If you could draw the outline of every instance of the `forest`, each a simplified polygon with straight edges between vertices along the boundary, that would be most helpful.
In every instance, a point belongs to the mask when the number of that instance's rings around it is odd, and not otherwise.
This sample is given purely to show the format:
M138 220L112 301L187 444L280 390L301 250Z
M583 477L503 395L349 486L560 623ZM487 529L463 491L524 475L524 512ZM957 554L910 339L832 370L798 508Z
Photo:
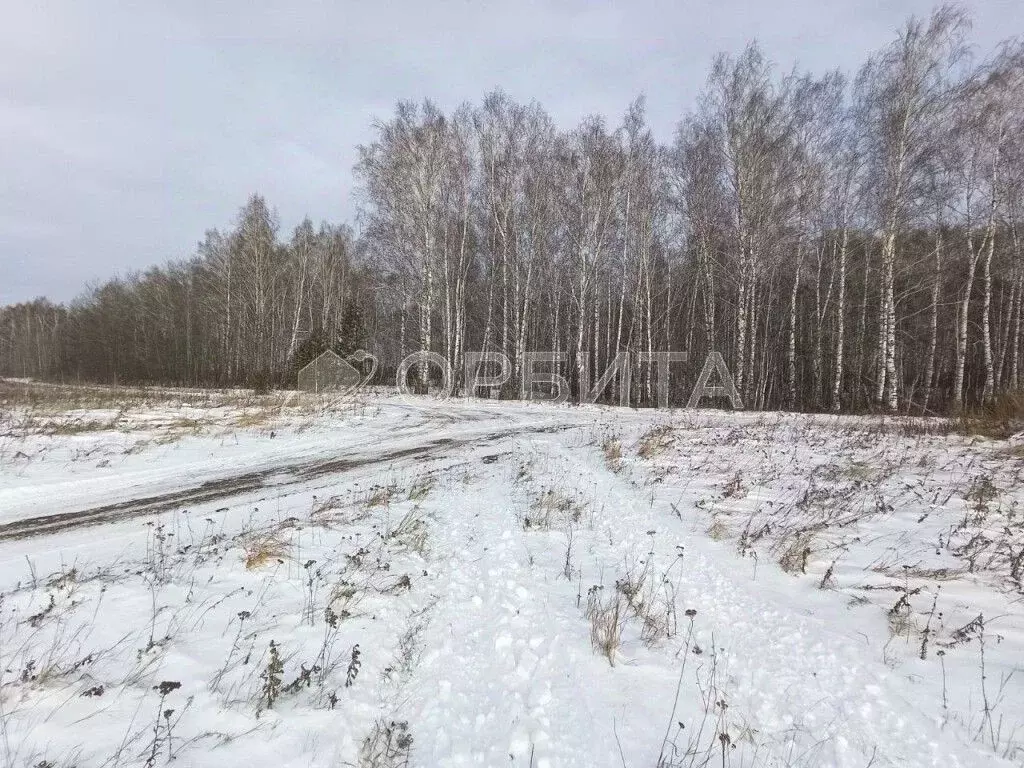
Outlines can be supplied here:
M382 382L408 352L430 349L461 371L468 351L502 351L513 364L508 396L516 395L526 353L538 349L566 355L562 373L576 388L599 377L620 352L686 351L691 362L680 365L672 401L683 401L708 352L721 352L747 408L853 412L950 413L1021 390L1024 261L1020 230L1024 205L1024 45L1014 39L981 53L970 42L970 16L960 8L943 5L926 18L912 18L855 72L811 73L779 67L758 44L714 58L699 98L666 145L655 140L639 97L619 117L589 116L572 128L558 127L539 103L518 103L500 90L446 113L430 101L400 103L359 150L354 176L359 216L350 224L304 222L284 232L271 203L254 193L227 230L208 230L192 255L91 287L69 305L38 299L0 309L0 375L54 380L202 386L294 386L296 369L324 349L367 349L379 358ZM631 392L637 406L655 402L653 365L634 365Z

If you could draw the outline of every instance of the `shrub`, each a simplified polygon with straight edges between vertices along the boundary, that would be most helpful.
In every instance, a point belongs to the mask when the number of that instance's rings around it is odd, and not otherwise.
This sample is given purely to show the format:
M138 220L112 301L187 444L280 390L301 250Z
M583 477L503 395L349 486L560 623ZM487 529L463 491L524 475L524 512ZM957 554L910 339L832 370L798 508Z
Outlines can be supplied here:
M965 434L1001 439L1008 438L1024 429L1024 392L1001 394L988 403L961 411L959 418L960 430Z

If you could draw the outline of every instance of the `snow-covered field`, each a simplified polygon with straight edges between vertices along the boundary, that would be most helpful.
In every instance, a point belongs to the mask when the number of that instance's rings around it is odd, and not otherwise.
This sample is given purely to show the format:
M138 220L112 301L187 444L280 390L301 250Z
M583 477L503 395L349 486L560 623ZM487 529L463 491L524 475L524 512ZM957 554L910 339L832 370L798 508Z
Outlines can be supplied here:
M461 766L951 766L1024 765L1024 447L948 434L936 422L796 415L626 409L372 396L324 410L315 402L168 391L7 406L0 416L0 742L4 766Z

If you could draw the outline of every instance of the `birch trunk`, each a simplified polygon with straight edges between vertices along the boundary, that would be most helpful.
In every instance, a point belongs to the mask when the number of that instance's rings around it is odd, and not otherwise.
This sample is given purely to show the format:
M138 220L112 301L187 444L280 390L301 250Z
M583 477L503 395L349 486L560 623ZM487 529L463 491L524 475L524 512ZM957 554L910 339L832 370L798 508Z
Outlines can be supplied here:
M838 256L838 292L836 316L836 326L835 359L832 392L832 410L837 413L841 408L841 393L844 368L845 336L846 265L849 234L848 227L844 226Z

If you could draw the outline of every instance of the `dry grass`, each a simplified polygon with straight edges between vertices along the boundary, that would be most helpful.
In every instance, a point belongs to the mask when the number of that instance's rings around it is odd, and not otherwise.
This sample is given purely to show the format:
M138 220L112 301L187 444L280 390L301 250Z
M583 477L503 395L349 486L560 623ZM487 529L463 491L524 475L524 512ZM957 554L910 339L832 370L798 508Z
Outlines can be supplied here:
M988 404L963 409L958 418L959 431L967 435L973 435L997 439L1004 439L1024 430L1024 392L1002 394Z
M674 440L672 427L668 425L662 425L651 429L640 437L637 446L637 455L641 458L646 459L650 459L659 454L669 447Z
M180 417L167 426L170 430L190 432L199 432L204 425L204 422L198 419L192 418Z
M119 408L125 406L141 406L151 402L152 398L144 389L134 388L66 385L15 381L0 378L0 404L9 407L31 409L39 413L52 413L80 409L100 409Z
M623 608L622 599L618 590L612 590L608 598L603 598L604 587L594 586L589 589L585 615L591 626L590 635L592 644L595 650L608 659L609 663L614 667L615 657L621 645L625 614Z
M332 587L328 599L327 604L334 614L342 619L347 619L354 615L358 604L362 601L363 593L353 584L346 582L336 584Z
M871 571L895 579L904 579L909 578L942 582L955 580L961 578L967 574L967 570L962 568L925 568L902 565L898 566L892 565L880 565L872 568Z
M852 480L856 480L866 482L870 482L875 479L879 473L876 468L865 462L854 460L849 463L842 471L843 476Z
M952 434L958 430L956 422L945 417L913 417L891 420L895 427L886 431L909 437L930 437L935 436L942 437Z
M44 382L29 382L0 379L0 403L12 407L34 408L42 412L57 412L76 409L105 409L149 407L162 404L174 404L197 408L230 407L234 408L264 405L279 400L277 395L266 397L240 390L171 388L136 386L131 387L106 385L60 384Z
M389 505L393 497L398 489L392 484L387 486L378 486L371 489L368 493L365 500L364 505L367 509L371 509Z
M267 533L251 539L244 544L244 562L247 570L254 570L272 562L281 563L288 557L288 544L277 533Z
M413 739L406 721L387 721L382 719L375 722L371 732L362 743L357 764L358 768L403 768L409 764Z
M419 515L418 508L414 508L404 516L397 526L388 533L385 538L391 543L395 544L402 548L416 552L422 556L426 556L427 550L428 530L425 522Z
M676 564L670 565L666 571L656 574L652 567L653 560L650 555L639 564L635 562L627 568L625 573L616 583L616 589L624 598L633 618L640 623L640 640L649 647L664 639L672 637L677 630L676 599L676 588L669 576Z
M813 539L809 534L802 533L780 542L778 560L780 567L787 573L794 575L798 573L806 573L809 558L812 551L811 546Z
M911 635L917 630L917 626L908 597L905 593L889 610L887 614L888 627L892 637L903 637L910 639Z
M621 468L622 458L622 447L621 442L617 437L609 436L604 439L601 444L601 448L606 464L610 470L617 471Z
M235 420L234 425L240 428L251 428L264 427L274 419L278 413L275 409L269 408L263 408L247 412L242 414Z
M319 412L308 399L279 393L258 394L242 390L229 390L58 384L0 379L0 429L19 435L70 436L113 430L154 429L161 433L156 444L172 443L189 434L197 434L207 427L215 425L238 428L257 428L269 426L284 412L293 415ZM154 422L151 414L162 409L174 414L188 409L196 412L187 416L171 416L165 420ZM96 411L112 413L107 416Z
M1008 458L1015 459L1024 459L1024 443L1018 444L1009 444L1002 447L1001 453Z
M714 541L721 541L727 538L729 534L729 528L723 523L721 519L716 515L713 519L711 524L705 533Z
M554 489L546 489L540 495L529 512L524 515L522 522L524 528L528 530L550 530L558 523L577 523L582 517L582 506L564 494Z
M408 499L417 503L423 501L429 494L433 486L433 481L429 478L424 478L413 483L408 492Z
M48 436L72 436L97 432L110 431L116 428L119 417L106 421L95 419L75 419L64 422L51 422L41 427L39 433Z

